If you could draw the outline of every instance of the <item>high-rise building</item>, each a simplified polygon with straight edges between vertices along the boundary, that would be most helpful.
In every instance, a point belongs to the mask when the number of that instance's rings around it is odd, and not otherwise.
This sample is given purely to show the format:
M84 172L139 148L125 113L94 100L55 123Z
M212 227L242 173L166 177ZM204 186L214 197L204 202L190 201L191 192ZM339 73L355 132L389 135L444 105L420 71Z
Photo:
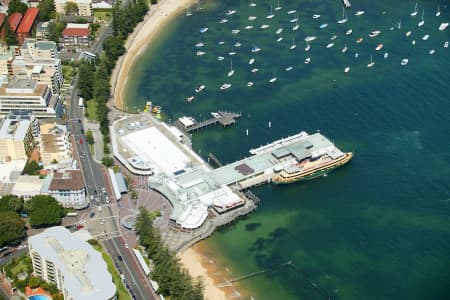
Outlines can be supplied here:
M32 127L30 120L5 118L1 123L0 128L0 161L27 160L29 155L34 147L35 143Z

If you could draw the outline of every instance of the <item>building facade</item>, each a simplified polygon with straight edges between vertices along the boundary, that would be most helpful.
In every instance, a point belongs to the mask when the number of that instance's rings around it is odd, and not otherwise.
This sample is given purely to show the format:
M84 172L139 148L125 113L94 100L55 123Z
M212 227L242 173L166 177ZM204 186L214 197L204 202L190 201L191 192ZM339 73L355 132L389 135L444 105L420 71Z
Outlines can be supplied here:
M32 124L29 120L12 119L7 117L2 122L0 126L0 161L27 160L29 155L33 149L35 145L35 140L33 135Z
M64 111L58 95L54 95L50 87L45 84L38 84L37 80L20 79L22 78L13 77L8 83L0 86L0 116L5 116L12 111L17 110L23 110L33 112L37 118L44 118L61 117Z
M59 203L65 207L71 207L77 209L82 209L88 207L90 203L86 195L86 190L81 171L79 170L66 170L62 172L57 172L52 175L52 177L47 193L55 198Z
M78 47L85 47L89 46L90 42L90 33L89 24L84 24L68 23L62 34L63 40L63 45L67 47L73 46Z
M78 15L81 16L91 16L93 15L92 4L92 0L55 0L55 4L56 12L62 15L66 14L65 13L65 7L67 2L73 2L77 4L78 10Z
M66 125L61 123L58 119L44 119L40 121L40 132L39 147L42 163L45 165L49 165L56 161L59 162L68 159L72 157L72 145L69 139L69 134Z
M63 294L65 300L116 300L116 288L112 280L112 275L107 271L107 266L100 253L94 249L91 245L77 237L64 227L59 226L49 228L42 232L33 236L28 239L29 253L32 260L32 264L35 275L50 283L55 284Z

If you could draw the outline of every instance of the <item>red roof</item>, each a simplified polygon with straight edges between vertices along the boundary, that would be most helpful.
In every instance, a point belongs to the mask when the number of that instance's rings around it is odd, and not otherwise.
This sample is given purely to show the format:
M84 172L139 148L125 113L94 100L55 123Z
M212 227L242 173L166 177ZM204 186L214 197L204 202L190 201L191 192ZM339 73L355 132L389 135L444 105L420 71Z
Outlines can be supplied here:
M39 12L39 8L29 8L25 13L25 14L17 30L18 33L29 33L34 25L37 18Z
M89 36L90 30L87 28L65 28L62 34L63 37L70 36Z
M9 16L9 17L8 21L12 31L15 32L16 32L18 26L22 18L22 14L18 12L16 12Z
M0 28L2 26L4 21L6 17L6 14L2 13L0 13Z

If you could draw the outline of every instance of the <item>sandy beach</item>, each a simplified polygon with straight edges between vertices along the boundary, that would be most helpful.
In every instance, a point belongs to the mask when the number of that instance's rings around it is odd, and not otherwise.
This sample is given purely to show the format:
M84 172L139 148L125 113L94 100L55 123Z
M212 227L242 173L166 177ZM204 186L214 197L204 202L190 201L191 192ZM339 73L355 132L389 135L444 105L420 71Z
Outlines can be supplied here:
M115 72L113 72L112 80L114 106L119 109L124 109L124 103L123 94L130 69L145 47L156 37L163 25L185 9L192 5L197 0L159 0L157 5L152 5L143 22L138 25L133 33L128 38L125 44L126 51L125 55L118 60Z

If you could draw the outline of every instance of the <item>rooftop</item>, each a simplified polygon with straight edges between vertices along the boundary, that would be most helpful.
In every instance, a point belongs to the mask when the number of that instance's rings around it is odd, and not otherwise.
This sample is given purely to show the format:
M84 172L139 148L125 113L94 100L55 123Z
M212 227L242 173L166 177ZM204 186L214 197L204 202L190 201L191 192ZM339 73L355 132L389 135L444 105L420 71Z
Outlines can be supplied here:
M11 28L13 32L17 32L16 31L22 19L22 14L18 12L16 12L9 16L8 21Z
M19 195L17 196L26 195L32 195L39 194L41 190L43 183L44 183L44 179L40 179L39 176L21 175L17 180L15 184L11 193L14 195Z
M30 125L30 121L28 120L19 120L6 118L3 121L0 128L0 138L1 140L6 139L12 139L16 141L23 141L25 137Z
M28 8L17 30L18 33L29 33L31 30L37 18L39 13L39 9L37 8Z
M49 188L50 191L59 190L80 190L84 188L84 183L81 171L79 170L67 170L62 172L58 172L54 174L51 182Z
M100 253L87 243L81 240L64 227L60 226L50 228L39 234L33 236L29 238L30 251L35 251L47 260L53 262L61 272L64 279L64 287L73 299L93 300L102 299L112 299L116 293L116 288L112 281L112 276L107 270L107 266Z

